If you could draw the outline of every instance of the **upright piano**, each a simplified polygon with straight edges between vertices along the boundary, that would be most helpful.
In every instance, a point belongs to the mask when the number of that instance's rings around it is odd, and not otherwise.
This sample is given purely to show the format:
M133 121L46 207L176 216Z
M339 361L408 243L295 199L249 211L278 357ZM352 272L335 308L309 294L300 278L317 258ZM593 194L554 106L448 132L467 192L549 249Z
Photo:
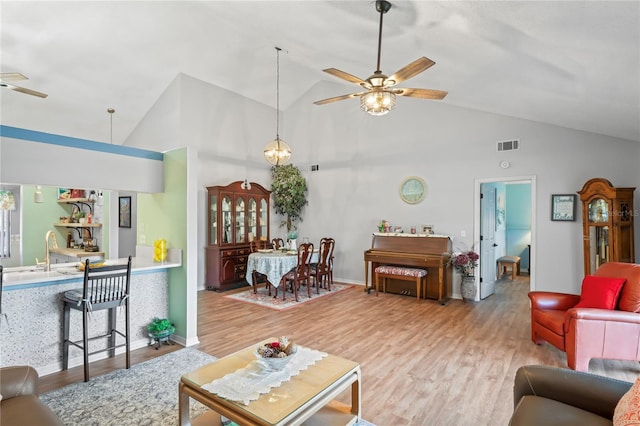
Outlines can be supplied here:
M365 273L365 291L369 292L375 284L369 285L369 271L373 280L375 268L381 265L392 265L414 267L427 270L427 283L426 298L436 299L442 304L446 303L452 278L452 272L449 263L451 248L451 239L447 236L441 236L418 234L396 234L374 233L372 237L371 249L364 251ZM396 291L408 292L409 290L402 290L403 282L395 280L395 287ZM394 292L394 280L388 280L387 291Z

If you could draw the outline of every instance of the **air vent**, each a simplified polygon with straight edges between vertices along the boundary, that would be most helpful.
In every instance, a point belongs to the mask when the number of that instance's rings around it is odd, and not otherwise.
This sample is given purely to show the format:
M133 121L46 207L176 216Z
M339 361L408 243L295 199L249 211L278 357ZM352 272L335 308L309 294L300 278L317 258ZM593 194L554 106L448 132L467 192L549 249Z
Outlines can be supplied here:
M518 150L519 148L519 142L518 138L513 140L503 141L497 142L497 151L505 151Z

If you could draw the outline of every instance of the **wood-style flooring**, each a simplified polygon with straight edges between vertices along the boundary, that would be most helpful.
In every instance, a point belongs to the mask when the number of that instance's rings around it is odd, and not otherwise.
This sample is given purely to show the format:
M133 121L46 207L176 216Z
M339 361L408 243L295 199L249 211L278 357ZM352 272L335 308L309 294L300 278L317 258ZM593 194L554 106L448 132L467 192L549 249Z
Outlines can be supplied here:
M196 348L218 357L227 355L268 337L287 336L296 343L328 352L360 363L363 377L362 390L363 417L379 426L398 425L507 425L513 408L512 386L516 369L521 365L538 364L566 367L566 355L549 344L538 346L530 341L529 298L529 281L526 275L514 281L506 280L497 282L495 294L476 304L467 304L455 299L442 306L433 300L417 302L415 297L387 294L366 294L360 285L282 312L225 298L219 293L204 290L198 294L198 334L200 343ZM640 372L638 362L591 360L590 372L634 382ZM42 377L40 391L44 392L82 380L82 367ZM132 353L134 364L176 349L177 346L164 346L158 351L152 348L143 348ZM123 360L117 358L91 363L91 375L102 374L114 368L122 368ZM349 402L346 394L339 399Z

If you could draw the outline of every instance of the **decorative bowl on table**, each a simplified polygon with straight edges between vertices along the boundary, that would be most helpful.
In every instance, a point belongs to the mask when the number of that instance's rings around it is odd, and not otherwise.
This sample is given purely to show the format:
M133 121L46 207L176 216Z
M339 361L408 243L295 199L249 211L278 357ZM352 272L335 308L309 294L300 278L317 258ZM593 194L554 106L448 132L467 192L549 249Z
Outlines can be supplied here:
M297 350L297 346L293 342L289 342L286 337L280 337L277 341L266 343L256 348L255 354L258 359L267 366L270 370L277 371L284 369L294 356Z

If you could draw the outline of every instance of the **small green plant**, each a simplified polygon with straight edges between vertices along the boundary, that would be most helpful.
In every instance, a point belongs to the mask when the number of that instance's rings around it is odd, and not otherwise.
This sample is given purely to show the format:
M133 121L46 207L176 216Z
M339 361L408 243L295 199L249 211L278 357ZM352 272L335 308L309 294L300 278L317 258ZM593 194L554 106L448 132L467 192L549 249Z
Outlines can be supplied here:
M147 327L148 332L153 335L158 334L169 332L171 334L175 332L175 328L173 324L167 319L162 319L155 317L152 321Z

